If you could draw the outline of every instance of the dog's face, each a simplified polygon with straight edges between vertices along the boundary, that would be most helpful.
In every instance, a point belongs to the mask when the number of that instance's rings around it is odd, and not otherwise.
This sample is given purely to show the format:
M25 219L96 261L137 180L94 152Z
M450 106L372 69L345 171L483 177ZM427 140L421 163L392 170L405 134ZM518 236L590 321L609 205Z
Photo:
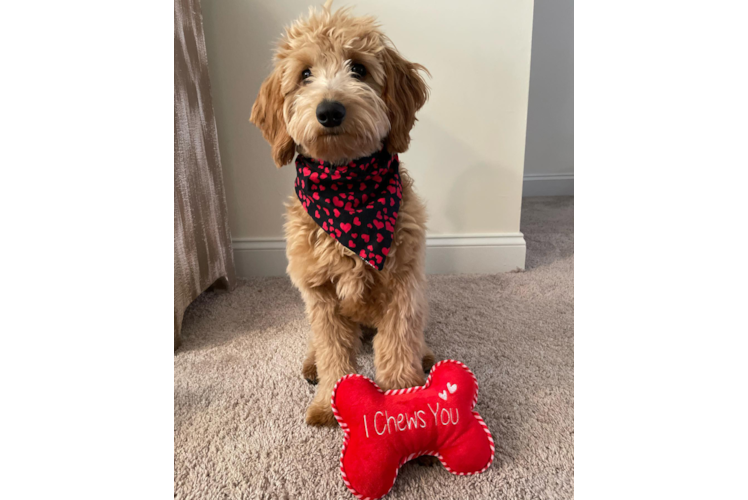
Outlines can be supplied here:
M263 83L249 119L260 128L266 140L271 144L274 161L279 168L291 161L297 148L305 155L334 163L343 163L351 159L369 155L380 149L385 141L389 152L398 153L407 150L416 113L428 98L428 88L419 73L425 67L404 60L379 30L375 20L369 17L352 17L345 8L332 13L327 3L321 13L312 9L308 18L299 20L286 30L276 53L274 70Z

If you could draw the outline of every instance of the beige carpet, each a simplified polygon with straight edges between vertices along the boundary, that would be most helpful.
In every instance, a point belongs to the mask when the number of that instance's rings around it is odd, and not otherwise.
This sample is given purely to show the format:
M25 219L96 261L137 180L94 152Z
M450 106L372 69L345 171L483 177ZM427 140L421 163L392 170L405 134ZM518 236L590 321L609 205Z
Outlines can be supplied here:
M573 497L573 198L525 198L522 229L527 240L528 264L526 272L496 275L430 276L429 295L431 314L426 336L437 357L462 360L473 370L481 386L477 407L496 439L496 461L486 473L472 477L452 476L442 466L424 467L410 462L403 467L388 499L548 499ZM207 292L187 310L183 328L184 343L174 356L175 402L175 499L353 499L341 480L338 466L343 433L340 429L315 429L304 425L304 411L315 390L300 376L309 328L299 295L283 277L242 281L234 292ZM372 350L369 342L360 358L361 372L373 377Z

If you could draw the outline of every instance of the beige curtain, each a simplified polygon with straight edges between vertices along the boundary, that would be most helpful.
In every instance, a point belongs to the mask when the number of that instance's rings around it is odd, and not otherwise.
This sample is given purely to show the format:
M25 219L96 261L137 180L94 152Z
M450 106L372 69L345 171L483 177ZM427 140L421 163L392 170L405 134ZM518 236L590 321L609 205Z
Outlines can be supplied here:
M174 214L174 330L175 350L179 345L183 314L188 305L201 293L213 284L229 289L234 286L234 267L215 122L212 103L200 4L199 0L175 0L174 123L174 159L175 163Z

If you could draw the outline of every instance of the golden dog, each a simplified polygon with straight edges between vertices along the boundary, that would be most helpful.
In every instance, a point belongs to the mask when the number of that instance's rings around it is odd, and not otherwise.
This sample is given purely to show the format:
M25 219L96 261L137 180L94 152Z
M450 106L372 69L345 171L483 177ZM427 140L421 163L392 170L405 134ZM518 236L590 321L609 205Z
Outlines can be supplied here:
M403 59L372 17L353 17L346 8L332 12L329 0L321 10L310 9L310 14L286 29L275 54L275 68L262 85L250 118L270 144L274 161L279 168L292 161L295 152L339 166L386 148L391 154L407 151L416 113L428 99L428 88L421 75L427 69ZM362 326L377 328L373 342L377 383L385 390L422 385L435 358L423 339L427 313L424 264L426 214L424 205L413 190L411 178L401 166L402 199L391 246L382 271L377 270L329 235L312 219L295 195L287 205L286 239L289 277L302 294L312 331L308 355L303 365L304 377L319 384L317 395L307 411L306 422L313 425L333 425L335 421L330 404L331 391L339 377L357 371L356 356L361 343ZM342 111L328 120L319 110L322 102L331 103Z

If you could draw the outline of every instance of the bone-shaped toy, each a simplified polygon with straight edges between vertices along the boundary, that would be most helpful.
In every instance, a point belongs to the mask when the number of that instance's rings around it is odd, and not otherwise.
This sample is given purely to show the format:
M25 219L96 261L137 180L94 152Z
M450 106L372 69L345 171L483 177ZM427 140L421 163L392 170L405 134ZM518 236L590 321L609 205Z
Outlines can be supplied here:
M353 494L360 499L377 499L388 493L393 486L400 467L406 462L421 455L435 455L449 472L459 475L470 475L483 472L491 465L494 457L494 442L489 430L478 413L473 409L477 401L478 387L476 377L462 362L447 359L435 364L424 386L383 392L371 379L357 374L346 375L337 382L332 394L332 408L337 421L346 434L340 458L343 481Z

